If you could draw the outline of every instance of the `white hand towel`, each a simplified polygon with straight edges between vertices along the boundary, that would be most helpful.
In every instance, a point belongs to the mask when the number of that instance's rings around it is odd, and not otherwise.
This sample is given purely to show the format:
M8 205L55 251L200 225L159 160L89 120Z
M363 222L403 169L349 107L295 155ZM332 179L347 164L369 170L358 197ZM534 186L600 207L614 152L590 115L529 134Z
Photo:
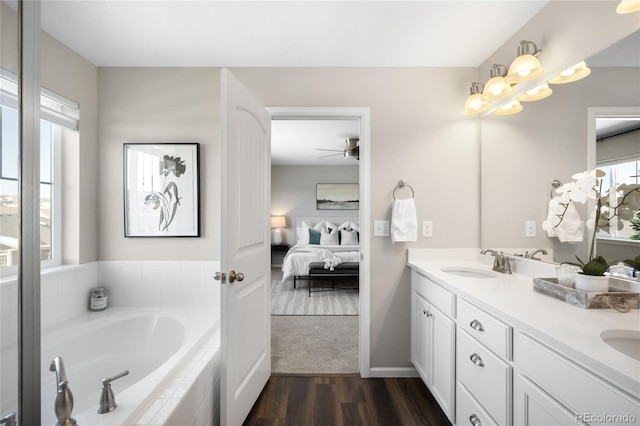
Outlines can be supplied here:
M556 237L562 242L583 242L583 227L584 223L581 219L574 204L570 201L569 203L563 217L562 222L557 226L553 227L560 220L555 211L554 199L549 204L548 220L549 226L545 228L549 237Z
M412 197L407 199L398 199L394 201L392 212L392 218L390 228L391 239L393 243L398 242L417 241L417 219L415 201Z

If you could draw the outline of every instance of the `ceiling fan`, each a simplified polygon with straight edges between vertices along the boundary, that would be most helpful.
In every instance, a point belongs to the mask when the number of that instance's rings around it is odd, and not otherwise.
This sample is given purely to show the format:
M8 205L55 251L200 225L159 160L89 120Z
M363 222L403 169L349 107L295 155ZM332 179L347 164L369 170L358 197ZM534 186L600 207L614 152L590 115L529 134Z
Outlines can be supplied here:
M318 158L323 158L335 156L342 155L346 158L351 158L359 160L359 145L358 147L359 138L346 138L345 141L346 147L342 150L324 149L320 149L316 148L316 150L321 151L326 151L337 152L337 154L330 154Z

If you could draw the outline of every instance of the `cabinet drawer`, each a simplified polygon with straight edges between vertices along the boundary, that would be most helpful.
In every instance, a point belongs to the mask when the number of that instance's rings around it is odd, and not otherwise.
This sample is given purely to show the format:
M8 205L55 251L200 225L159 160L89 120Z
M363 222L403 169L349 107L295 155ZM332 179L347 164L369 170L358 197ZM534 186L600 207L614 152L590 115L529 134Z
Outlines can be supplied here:
M411 279L413 290L426 299L429 303L437 308L446 315L453 318L454 314L455 300L454 294L439 285L413 270L411 273L412 274Z
M457 322L459 326L484 344L500 356L507 360L511 360L511 334L512 336L511 327L487 313L462 299L458 298L457 303Z
M511 416L512 374L510 365L505 362L472 338L469 334L459 328L457 335L456 364L458 381L465 386L498 424L503 425L511 425Z
M456 409L456 424L459 426L498 426L490 416L473 397L463 384L462 386L458 381L456 388L457 392Z
M640 417L640 402L609 383L583 368L524 333L519 333L516 338L515 351L515 360L517 368L525 374L554 398L575 413L581 414L588 413L605 413L612 416L630 414Z

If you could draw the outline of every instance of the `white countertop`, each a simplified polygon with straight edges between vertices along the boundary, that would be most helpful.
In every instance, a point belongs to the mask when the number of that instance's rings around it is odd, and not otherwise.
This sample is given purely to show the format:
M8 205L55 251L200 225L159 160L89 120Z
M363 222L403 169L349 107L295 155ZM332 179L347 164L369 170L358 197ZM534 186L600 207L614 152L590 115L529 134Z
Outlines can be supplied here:
M640 310L634 309L627 313L621 313L611 309L583 309L541 293L533 292L533 276L548 278L555 277L555 266L541 262L537 266L534 262L517 259L513 274L495 273L495 278L470 278L457 276L440 270L447 267L467 267L490 271L493 257L480 255L478 249L437 250L433 249L410 249L409 253L408 266L465 299L481 307L518 329L526 332L559 351L575 362L595 371L636 397L640 399L640 362L612 348L600 338L600 332L611 329L640 330Z

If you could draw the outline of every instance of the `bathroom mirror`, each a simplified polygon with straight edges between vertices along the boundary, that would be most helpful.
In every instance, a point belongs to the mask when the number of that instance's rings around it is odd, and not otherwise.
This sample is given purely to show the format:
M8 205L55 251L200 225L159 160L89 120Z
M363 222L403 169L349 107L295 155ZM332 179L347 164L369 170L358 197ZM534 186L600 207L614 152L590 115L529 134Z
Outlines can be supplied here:
M596 111L605 109L640 108L640 52L637 48L640 43L640 31L637 31L585 60L592 72L589 76L576 82L551 86L553 93L550 97L540 101L523 103L524 111L512 116L486 116L481 122L481 245L488 248L543 248L552 251L554 262L575 261L575 255L587 257L591 231L585 227L583 242L561 243L554 237L548 237L541 225L547 216L548 204L554 190L552 182L570 182L573 174L594 168L596 163L595 137L589 130L595 131ZM640 254L640 243L613 244L615 253L608 242L603 242L597 251L606 257L622 259ZM535 222L535 237L525 231L532 221ZM583 219L587 217L586 206L578 211ZM630 47L630 51L623 53L624 49Z

